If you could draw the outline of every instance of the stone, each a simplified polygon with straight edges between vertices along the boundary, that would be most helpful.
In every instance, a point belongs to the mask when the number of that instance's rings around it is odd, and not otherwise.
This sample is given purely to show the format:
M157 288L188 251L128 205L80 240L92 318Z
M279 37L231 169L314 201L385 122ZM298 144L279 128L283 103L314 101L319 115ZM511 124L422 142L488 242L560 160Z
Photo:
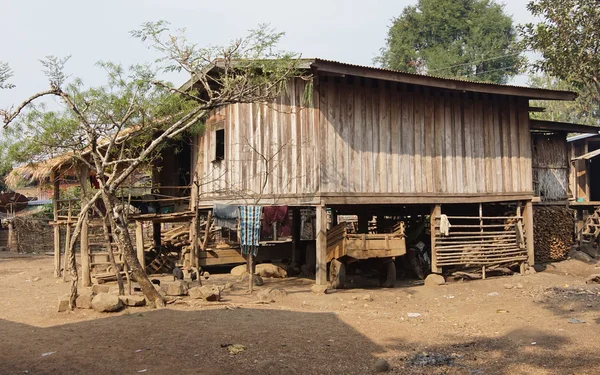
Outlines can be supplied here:
M64 312L69 310L69 301L70 295L68 294L59 298L58 308L58 312Z
M258 275L254 274L253 277L254 280L253 283L256 286L260 286L264 285L264 282L262 278ZM248 273L246 273L242 275L242 276L239 280L239 282L247 282L248 280Z
M92 287L92 291L94 294L105 293L109 293L110 289L110 287L106 285L102 285L94 284Z
M123 307L123 303L121 301L118 296L113 295L106 293L98 293L92 300L92 307L95 311L102 312L114 312L119 310Z
M311 287L311 291L316 294L327 294L328 292L328 287L325 285L319 285L315 284Z
M390 366L388 362L384 359L380 358L375 363L373 367L374 372L379 373L383 372L387 372L390 370Z
M167 295L172 296L180 296L187 295L188 291L188 287L187 282L186 282L182 280L176 280L176 281L169 284L166 291Z
M90 293L84 293L86 294L81 294L77 297L76 302L76 307L80 309L91 309L92 307L92 301L94 297L94 294Z
M586 284L600 284L600 274L592 274L594 275L590 275L586 281Z
M262 290L257 293L258 300L261 302L265 302L269 303L271 302L275 302L287 296L287 294L283 289L273 288L267 288L263 290Z
M445 284L445 280L443 276L442 275L434 274L429 274L426 278L424 282L424 285L429 287L442 285Z
M531 267L537 272L541 272L544 271L546 267L544 265L540 264L535 264Z
M515 286L516 289L523 289L524 287L521 283L517 283Z
M504 284L504 288L507 289L512 289L513 287L513 285L511 284Z
M370 294L366 294L363 296L363 300L370 302L374 300L373 299L371 295Z
M287 278L287 272L283 268L271 263L264 263L256 265L256 274L262 277L279 278Z
M230 272L231 275L237 276L241 276L247 272L247 267L244 263L244 265L240 265L233 268Z
M591 257L593 258L597 258L599 254L599 252L597 248L590 243L584 243L586 244L582 244L579 249L580 251L585 253Z
M189 292L190 297L196 299L203 299L207 301L212 301L216 302L220 300L221 296L221 291L219 287L215 286L202 286L200 287L195 287L190 289Z
M39 281L42 279L39 277L34 277L32 281L35 282Z
M580 251L573 251L572 255L571 253L571 258L574 259L584 262L589 263L593 261L593 260L587 253Z
M146 300L144 296L142 295L122 295L118 297L124 305L129 306L137 307L139 306L143 306L146 304Z

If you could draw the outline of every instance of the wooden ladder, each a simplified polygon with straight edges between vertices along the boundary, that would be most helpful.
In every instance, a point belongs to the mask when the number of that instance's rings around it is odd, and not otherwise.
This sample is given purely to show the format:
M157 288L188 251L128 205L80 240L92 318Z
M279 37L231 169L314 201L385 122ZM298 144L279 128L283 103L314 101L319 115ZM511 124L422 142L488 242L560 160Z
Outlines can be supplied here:
M592 214L588 216L581 231L580 244L591 244L595 242L600 234L600 205Z

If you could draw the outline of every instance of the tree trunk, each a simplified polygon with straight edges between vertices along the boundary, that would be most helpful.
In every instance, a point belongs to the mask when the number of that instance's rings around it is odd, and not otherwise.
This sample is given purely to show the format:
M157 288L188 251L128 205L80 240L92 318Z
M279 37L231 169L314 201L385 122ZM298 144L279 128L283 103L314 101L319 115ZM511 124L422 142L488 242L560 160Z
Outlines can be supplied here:
M125 218L122 210L118 206L118 199L104 188L102 197L106 207L111 226L114 228L113 235L117 243L123 254L125 262L128 264L146 299L156 307L165 307L165 302L161 295L156 290L148 278L144 270L138 260L136 251L133 246Z
M112 241L110 233L111 233L110 228L110 221L109 217L110 213L108 212L104 215L103 222L103 228L105 240L107 244L106 247L109 255L109 259L114 270L119 290L119 295L124 295L124 286L120 270L116 262L112 246Z

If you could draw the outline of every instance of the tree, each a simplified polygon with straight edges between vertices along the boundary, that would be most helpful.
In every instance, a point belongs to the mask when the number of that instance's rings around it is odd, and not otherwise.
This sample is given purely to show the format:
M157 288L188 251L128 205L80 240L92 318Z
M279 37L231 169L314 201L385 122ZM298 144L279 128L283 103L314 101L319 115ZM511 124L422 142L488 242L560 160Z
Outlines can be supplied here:
M546 111L531 113L531 117L535 119L563 122L577 123L596 126L600 125L600 107L598 102L594 95L586 88L577 87L565 81L552 77L547 74L542 73L540 74L530 74L528 82L528 86L539 88L560 90L567 91L574 91L578 93L578 98L574 101L531 101L532 106L544 107Z
M12 71L7 63L3 62L0 61L0 89L9 89L14 87L15 86L9 83L8 82L8 81L12 75Z
M535 62L533 66L535 70L542 71L552 76L556 77L593 96L596 103L600 102L600 7L597 0L537 0L529 2L527 8L533 15L542 19L540 23L529 23L520 27L520 31L523 37L523 45L541 54L542 58Z
M512 17L504 13L504 7L493 0L419 0L416 5L406 7L400 16L394 19L389 29L385 47L381 49L381 55L374 60L383 67L411 73L420 73L446 77L455 77L499 83L505 83L518 72L520 62L519 51L516 46L516 33L513 26Z
M111 63L100 64L108 73L107 83L99 87L85 88L80 79L67 84L64 68L67 59L48 58L42 62L50 82L50 89L33 95L11 111L1 111L6 124L10 124L24 111L29 110L14 127L13 133L23 135L11 145L11 153L15 160L46 156L49 150L62 153L67 152L97 175L100 189L87 197L77 221L70 246L72 250L85 216L96 200L103 200L112 233L128 264L148 300L159 306L164 304L162 297L156 292L138 261L129 233L126 216L117 196L118 189L137 168L152 161L153 156L170 140L181 136L186 132L202 129L202 123L212 109L231 103L245 103L269 101L276 96L285 81L298 73L296 67L298 59L295 55L274 48L282 35L263 24L246 38L235 40L229 46L201 48L189 42L183 33L171 34L165 21L144 24L141 29L131 33L162 54L154 69L147 66L135 66L128 70ZM158 79L158 72L185 71L192 77L192 85L184 90ZM59 112L32 106L33 101L44 95L55 95L67 109ZM74 251L70 260L72 274L71 303L74 303L77 291L77 274Z

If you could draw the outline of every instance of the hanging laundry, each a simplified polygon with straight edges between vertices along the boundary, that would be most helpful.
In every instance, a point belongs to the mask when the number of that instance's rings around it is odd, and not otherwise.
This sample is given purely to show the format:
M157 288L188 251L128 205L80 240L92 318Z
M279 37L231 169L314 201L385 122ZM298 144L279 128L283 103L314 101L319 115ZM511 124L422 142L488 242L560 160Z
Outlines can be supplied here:
M443 214L440 217L440 234L443 236L448 236L451 225L448 219L447 215Z
M240 230L240 242L242 254L247 254L251 253L253 256L257 256L260 238L261 219L262 207L260 206L239 206Z
M280 227L277 234L277 237L287 237L291 236L291 224L288 213L288 205L282 205L280 206L267 206L263 207L263 213L262 230L261 235L264 237L271 237L273 234L273 223L279 223Z
M237 227L237 222L239 217L238 206L222 204L215 203L213 210L213 214L215 222L215 225L224 228L235 230Z

